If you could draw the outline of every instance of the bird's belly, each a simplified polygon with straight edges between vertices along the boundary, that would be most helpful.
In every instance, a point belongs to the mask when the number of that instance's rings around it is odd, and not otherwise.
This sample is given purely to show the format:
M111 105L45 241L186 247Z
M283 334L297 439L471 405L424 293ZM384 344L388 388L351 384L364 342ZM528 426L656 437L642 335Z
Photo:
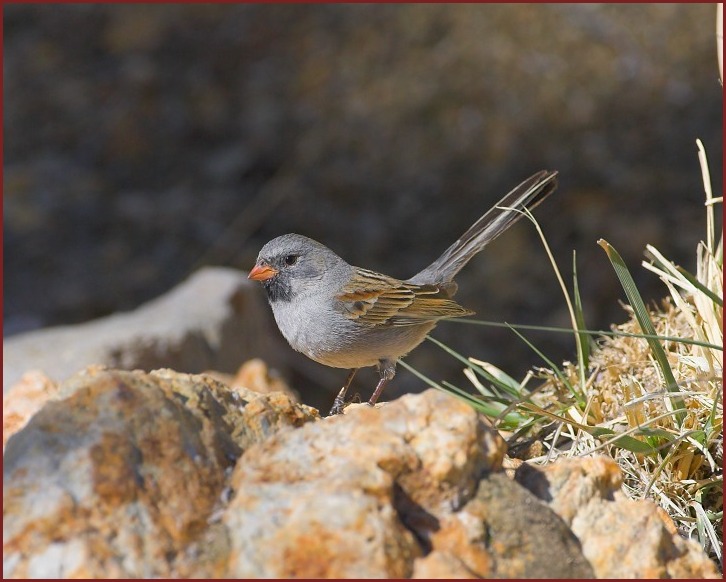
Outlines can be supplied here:
M380 360L385 359L395 361L403 357L420 344L436 323L429 324L392 328L356 330L355 336L339 337L337 342L319 345L317 352L306 354L312 359L327 366L350 369L377 365Z
M378 365L380 359L396 360L404 356L421 343L434 326L436 322L427 322L420 325L396 327L364 327L352 321L347 321L334 327L322 324L327 318L320 318L302 326L288 327L278 322L278 326L292 348L317 362L331 367L351 369Z

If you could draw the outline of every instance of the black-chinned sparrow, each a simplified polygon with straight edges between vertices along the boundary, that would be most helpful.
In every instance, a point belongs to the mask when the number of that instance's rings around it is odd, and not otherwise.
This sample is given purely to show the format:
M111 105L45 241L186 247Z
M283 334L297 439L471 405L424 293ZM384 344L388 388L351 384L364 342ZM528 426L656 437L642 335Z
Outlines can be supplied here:
M321 243L297 234L288 234L275 238L263 246L248 278L263 282L278 327L293 349L324 365L352 370L335 400L330 415L339 413L343 410L345 394L359 368L377 365L380 379L369 401L372 406L378 399L386 383L394 377L396 362L419 345L441 319L466 316L474 313L452 300L458 285L452 280L471 258L521 217L524 209L532 209L557 188L557 171L540 171L518 185L480 218L432 264L405 281L351 265Z

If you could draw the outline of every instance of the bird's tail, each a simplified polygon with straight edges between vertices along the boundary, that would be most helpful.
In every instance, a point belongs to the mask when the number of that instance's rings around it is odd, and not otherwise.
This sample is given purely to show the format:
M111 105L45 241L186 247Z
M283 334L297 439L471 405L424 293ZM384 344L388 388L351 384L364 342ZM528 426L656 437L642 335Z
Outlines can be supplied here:
M557 172L542 170L525 180L506 195L493 207L482 216L452 245L434 262L410 279L409 282L417 284L437 284L445 287L468 262L476 254L523 216L522 209L532 210L557 188ZM455 291L455 284L451 283L451 294Z

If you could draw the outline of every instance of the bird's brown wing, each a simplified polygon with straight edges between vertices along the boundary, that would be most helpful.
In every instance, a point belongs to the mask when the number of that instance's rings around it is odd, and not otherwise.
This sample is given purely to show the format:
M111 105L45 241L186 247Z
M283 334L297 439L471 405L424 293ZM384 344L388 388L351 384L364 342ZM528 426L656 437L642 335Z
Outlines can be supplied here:
M408 283L366 269L356 269L355 275L336 297L340 302L344 315L366 326L386 325L397 326L416 325L444 318L465 316L473 313L447 297L437 285L419 285Z

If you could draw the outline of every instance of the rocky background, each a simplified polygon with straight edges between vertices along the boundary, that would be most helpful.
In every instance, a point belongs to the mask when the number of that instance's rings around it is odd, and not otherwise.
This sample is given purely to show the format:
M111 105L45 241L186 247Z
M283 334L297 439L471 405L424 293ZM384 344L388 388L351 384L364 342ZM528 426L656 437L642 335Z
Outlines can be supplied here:
M588 324L598 329L625 318L616 300L623 295L596 238L606 238L624 255L646 297L662 297L663 285L638 266L647 242L689 269L704 229L703 194L694 141L701 137L709 154L715 191L721 192L722 94L716 66L714 5L600 5L309 5L52 5L4 6L4 336L50 325L80 322L132 308L167 291L203 265L223 265L249 269L262 243L292 230L323 241L351 262L406 278L431 261L481 213L518 182L540 168L560 170L560 190L536 212L567 278L575 249ZM567 327L565 304L532 227L521 223L468 266L460 278L460 300L482 319ZM516 375L538 360L509 330L441 325L435 335L468 355L490 360ZM292 355L283 370L299 390L342 381L344 374L304 366ZM460 367L430 346L420 348L408 361L436 377L451 376ZM530 335L553 360L573 357L572 340L564 336ZM390 392L421 388L419 382L402 372Z

